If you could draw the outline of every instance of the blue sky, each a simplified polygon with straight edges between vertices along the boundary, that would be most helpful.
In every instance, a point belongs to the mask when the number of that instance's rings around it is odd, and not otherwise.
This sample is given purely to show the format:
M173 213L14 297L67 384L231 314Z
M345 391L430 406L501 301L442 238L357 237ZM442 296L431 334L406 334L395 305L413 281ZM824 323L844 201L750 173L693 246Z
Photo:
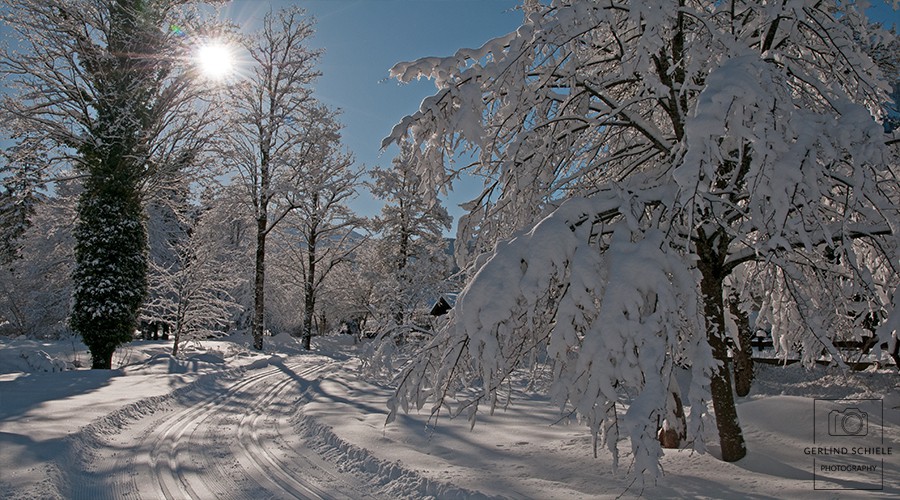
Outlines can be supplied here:
M396 150L379 151L381 140L402 117L415 111L423 98L436 90L429 80L403 85L388 79L389 70L395 63L430 56L452 55L458 48L479 46L488 40L515 30L522 19L519 0L236 0L227 8L226 15L244 26L253 27L269 9L298 4L317 20L317 33L313 45L326 51L320 65L323 75L317 85L317 95L326 104L343 110L344 144L355 155L357 162L367 167L388 166ZM456 222L462 212L456 205L478 194L477 181L454 183L455 192L444 202ZM900 14L882 0L873 0L870 15L890 26L900 22ZM351 206L362 215L376 215L381 205L364 190Z
M389 70L395 63L430 56L446 56L463 47L476 47L488 40L516 29L521 22L520 0L235 0L226 6L225 15L249 30L255 29L266 11L290 5L301 5L317 22L317 34L313 41L314 47L326 49L320 65L323 75L316 85L318 97L328 105L343 110L344 144L355 155L357 162L367 167L388 166L396 150L390 149L381 155L380 142L402 117L415 111L423 98L436 90L430 80L401 85L388 78ZM445 203L456 221L462 212L456 205L477 194L477 183L454 183L456 190ZM900 24L900 13L891 9L885 0L872 0L871 16L890 25ZM366 191L353 202L353 208L362 215L376 215L381 207ZM0 25L0 32L8 37L8 29Z
M319 66L323 74L316 86L316 94L326 104L343 110L344 144L355 155L357 162L367 166L389 166L396 151L392 149L380 154L380 143L402 117L417 110L422 99L436 91L433 83L425 80L404 85L389 79L389 70L395 63L430 56L453 55L460 47L476 47L493 38L515 30L522 20L522 12L514 8L521 4L519 0L237 0L226 8L226 16L245 26L254 26L269 9L290 5L300 5L317 20L314 47L326 49ZM461 213L456 205L474 195L475 186L458 185L458 191L445 203L456 221ZM376 215L380 210L380 204L364 191L351 205L362 215Z

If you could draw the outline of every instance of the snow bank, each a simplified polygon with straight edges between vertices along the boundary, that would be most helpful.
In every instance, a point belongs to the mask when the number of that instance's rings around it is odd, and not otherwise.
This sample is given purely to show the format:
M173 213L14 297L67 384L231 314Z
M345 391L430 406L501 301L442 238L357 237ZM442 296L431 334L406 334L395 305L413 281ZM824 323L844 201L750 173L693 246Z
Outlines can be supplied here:
M22 352L21 356L29 366L29 371L38 372L59 372L74 368L72 363L51 356L46 352L42 350L27 352Z
M312 446L324 458L337 464L340 470L362 474L369 478L370 483L383 493L396 498L482 499L499 498L486 495L480 492L458 487L452 484L433 480L421 475L407 465L399 461L390 462L379 458L367 449L354 445L338 436L331 427L317 422L313 419L299 414L294 423L296 429Z
M12 339L0 337L0 374L46 372L57 372L75 369L89 364L90 358L86 347L80 340L74 338L62 341L47 341L22 338Z

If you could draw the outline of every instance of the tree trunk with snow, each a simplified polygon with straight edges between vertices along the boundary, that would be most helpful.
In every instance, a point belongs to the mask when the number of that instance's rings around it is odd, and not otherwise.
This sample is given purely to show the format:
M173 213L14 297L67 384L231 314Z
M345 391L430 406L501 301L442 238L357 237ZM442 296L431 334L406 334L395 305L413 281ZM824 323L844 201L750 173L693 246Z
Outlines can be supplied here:
M265 330L265 273L266 265L265 261L266 253L267 217L263 216L257 220L256 244L254 266L254 305L252 325L253 347L257 350L263 350L263 338Z
M318 224L315 219L310 222L311 229L307 239L307 269L306 278L304 282L304 307L302 327L302 344L304 349L311 350L311 340L316 301L316 293L318 230ZM313 204L318 206L318 193L313 194Z
M750 392L754 376L754 366L752 356L752 341L753 333L751 330L747 313L741 309L738 299L735 295L731 295L728 301L731 314L737 326L738 340L738 344L733 350L735 385L735 391L738 397L742 397L747 396Z
M184 327L183 322L183 315L181 310L179 310L179 314L175 321L175 324L173 330L173 341L172 356L175 357L179 354L179 346L182 339L182 332Z
M714 357L720 364L710 377L712 399L723 460L727 462L734 462L744 457L747 452L737 413L732 385L730 363L726 341L727 337L724 309L724 282L727 272L724 268L724 252L728 247L728 237L719 231L710 236L702 235L698 238L697 251L700 258L698 265L701 275L700 289L703 302L703 309L707 327L707 338Z
M658 432L658 437L663 448L674 449L680 448L687 436L687 424L682 400L676 379L673 376L669 384L669 401L667 406L670 410Z

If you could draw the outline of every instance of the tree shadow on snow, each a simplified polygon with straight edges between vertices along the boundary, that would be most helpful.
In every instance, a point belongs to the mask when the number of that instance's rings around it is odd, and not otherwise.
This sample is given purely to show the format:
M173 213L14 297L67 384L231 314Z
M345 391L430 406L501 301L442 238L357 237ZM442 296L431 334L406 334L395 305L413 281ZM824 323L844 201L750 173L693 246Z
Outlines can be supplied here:
M122 370L78 370L52 373L38 372L27 374L10 381L0 381L0 423L7 421L12 421L23 415L27 414L30 410L49 401L62 400L75 395L86 394L110 384L112 378L123 375Z

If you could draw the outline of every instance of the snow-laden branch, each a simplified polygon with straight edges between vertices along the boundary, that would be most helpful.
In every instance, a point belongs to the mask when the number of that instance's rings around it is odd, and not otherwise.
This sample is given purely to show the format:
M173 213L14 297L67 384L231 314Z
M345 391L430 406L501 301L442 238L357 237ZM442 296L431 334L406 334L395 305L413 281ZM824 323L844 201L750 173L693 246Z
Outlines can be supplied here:
M477 250L466 261L471 278L447 325L405 370L391 412L433 401L435 416L446 406L474 414L480 403L495 405L508 373L544 355L553 371L551 395L586 420L598 437L624 429L631 435L638 473L656 477L658 450L651 427L667 408L672 365L690 364L696 384L689 396L694 437L711 398L725 461L738 460L747 454L734 405L729 367L726 288L740 291L738 300L760 313L756 327L769 328L786 355L800 345L804 361L811 364L822 353L839 356L832 341L856 335L876 322L894 323L893 293L898 284L900 189L896 158L881 125L887 87L869 52L889 46L891 35L869 24L853 3L671 1L598 3L584 0L559 0L530 10L519 30L485 45L478 61L460 55L399 64L393 73L400 78L434 77L439 90L396 126L387 141L412 141L424 189L436 193L463 172L483 177L486 185L460 222L457 248ZM470 154L478 160L458 169L446 164L447 160ZM613 411L620 398L631 405L623 420ZM882 342L892 334L879 328Z

